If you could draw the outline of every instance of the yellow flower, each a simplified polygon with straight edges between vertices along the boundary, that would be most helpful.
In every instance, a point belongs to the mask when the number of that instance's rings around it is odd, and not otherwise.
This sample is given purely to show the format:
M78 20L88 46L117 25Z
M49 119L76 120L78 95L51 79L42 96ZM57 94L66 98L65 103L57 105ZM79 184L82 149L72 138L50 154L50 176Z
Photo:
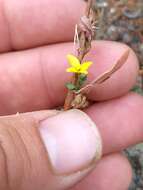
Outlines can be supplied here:
M68 72L76 73L81 74L86 74L87 76L88 72L88 70L87 72L88 68L92 65L92 62L87 61L89 62L85 62L81 64L80 63L80 62L77 57L74 56L70 54L68 55L67 56L68 61L71 66L71 67L66 70Z

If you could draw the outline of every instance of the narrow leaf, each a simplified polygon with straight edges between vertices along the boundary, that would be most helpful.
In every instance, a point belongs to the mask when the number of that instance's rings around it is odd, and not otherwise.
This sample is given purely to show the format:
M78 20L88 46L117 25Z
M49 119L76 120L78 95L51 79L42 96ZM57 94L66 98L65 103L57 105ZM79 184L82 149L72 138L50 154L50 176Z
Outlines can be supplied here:
M89 84L84 87L77 92L78 93L80 93L90 88L96 84L100 84L104 82L112 76L112 74L113 74L123 66L127 60L129 56L130 50L128 49L121 57L112 68L102 74Z
M82 73L79 77L79 78L81 81L85 81L87 79L87 75L83 74Z
M69 90L75 90L76 89L75 85L71 83L67 83L66 86Z

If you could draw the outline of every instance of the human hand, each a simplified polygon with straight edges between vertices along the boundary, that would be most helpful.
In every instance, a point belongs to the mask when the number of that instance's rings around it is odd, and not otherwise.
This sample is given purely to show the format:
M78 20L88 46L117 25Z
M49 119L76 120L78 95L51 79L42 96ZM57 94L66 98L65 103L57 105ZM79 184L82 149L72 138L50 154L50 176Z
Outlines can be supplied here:
M142 124L143 120L141 114L143 107L143 99L138 95L128 92L135 83L138 71L138 63L135 55L131 50L127 63L105 83L97 87L90 93L89 98L94 101L98 100L99 102L84 110L96 124L101 134L103 145L103 157L96 167L96 170L94 164L90 165L96 147L94 139L94 132L90 122L86 121L90 119L77 110L60 113L54 110L58 106L62 105L65 97L65 83L70 79L69 74L65 72L67 65L65 55L73 51L73 43L68 43L73 40L74 27L83 10L84 4L80 1L60 0L62 1L50 0L33 1L1 0L0 6L2 11L0 17L1 22L0 35L0 64L0 79L1 83L0 96L0 115L14 114L17 112L27 112L46 109L52 109L49 111L41 111L0 117L0 190L58 190L67 189L80 180L92 170L91 174L71 189L74 190L108 190L122 190L127 189L131 179L131 169L127 159L122 156L119 152L130 145L140 142L143 138ZM89 80L93 79L116 62L127 48L125 45L113 42L97 41L89 55L94 64L90 72ZM85 145L81 143L83 137L88 138Z

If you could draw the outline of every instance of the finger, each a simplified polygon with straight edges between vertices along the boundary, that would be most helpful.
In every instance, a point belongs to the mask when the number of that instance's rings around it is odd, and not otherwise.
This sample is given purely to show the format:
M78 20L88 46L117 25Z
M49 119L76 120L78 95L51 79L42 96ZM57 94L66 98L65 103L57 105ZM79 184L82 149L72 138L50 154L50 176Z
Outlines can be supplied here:
M84 2L80 0L62 0L58 1L54 0L25 0L21 1L13 0L12 1L6 0L0 0L0 21L1 25L0 30L0 52L6 52L11 50L15 50L24 49L30 48L57 42L69 41L73 38L75 25L77 22L84 9Z
M12 116L0 117L0 189L5 190L11 189L12 190L42 190L40 189L47 190L47 189L54 190L62 190L72 186L80 180L95 167L95 163L99 158L101 154L101 138L95 125L85 113L76 110L66 112L58 113L55 111L45 111L14 115Z
M66 69L68 66L66 59L66 55L70 52L72 52L73 44L68 43L62 44L49 46L44 48L39 48L32 50L14 53L11 53L0 56L0 80L1 84L0 93L0 105L1 103L0 112L2 114L9 114L19 112L23 112L55 107L63 104L67 91L65 87L65 83L69 82L71 77L69 73L66 73ZM129 57L127 61L124 66L111 77L108 81L103 84L96 87L90 94L89 98L93 100L106 100L117 97L123 95L129 91L135 83L138 71L138 62L136 57L133 51L131 49ZM92 60L94 63L90 70L89 80L92 80L107 69L109 69L120 57L128 47L119 43L111 42L100 41L93 44L93 49L89 55L86 59L88 60Z
M123 97L109 101L103 102L104 103L99 103L91 107L86 111L90 116L99 128L103 141L103 148L104 154L108 154L114 152L120 151L134 144L135 144L139 143L143 141L143 119L142 115L143 109L143 97L139 95L133 93L129 93L129 94Z
M130 165L127 159L123 156L119 154L113 154L111 155L105 156L97 165L95 170L85 179L83 180L73 188L70 190L96 190L94 189L101 190L108 190L106 189L115 190L126 190L128 189L131 182L132 176L132 170Z

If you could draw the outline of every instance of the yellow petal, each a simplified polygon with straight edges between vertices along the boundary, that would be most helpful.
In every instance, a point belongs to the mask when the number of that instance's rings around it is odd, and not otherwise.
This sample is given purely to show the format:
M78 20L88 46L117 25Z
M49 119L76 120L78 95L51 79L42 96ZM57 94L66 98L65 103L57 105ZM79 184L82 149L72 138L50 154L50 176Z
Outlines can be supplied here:
M77 57L74 56L70 54L66 56L68 57L67 58L70 65L75 68L79 69L81 67L80 62L77 58Z
M67 72L78 73L78 71L73 67L71 67L66 70Z
M94 63L91 62L84 62L81 66L81 71L87 71L89 67Z

